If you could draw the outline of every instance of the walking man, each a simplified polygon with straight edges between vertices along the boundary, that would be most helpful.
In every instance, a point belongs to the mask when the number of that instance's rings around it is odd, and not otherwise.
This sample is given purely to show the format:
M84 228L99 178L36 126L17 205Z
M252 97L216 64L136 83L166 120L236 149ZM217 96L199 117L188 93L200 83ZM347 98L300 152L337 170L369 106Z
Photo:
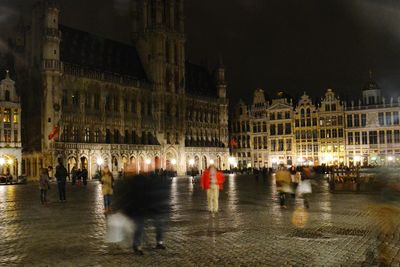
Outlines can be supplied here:
M59 199L61 202L65 202L66 200L66 185L67 171L65 167L63 166L62 159L60 158L58 158L58 164L56 168L56 171L55 176L57 181L59 194Z
M207 190L208 209L211 213L214 218L215 214L216 213L217 213L219 209L218 202L219 195L219 191L223 189L224 177L223 173L217 170L217 168L213 165L212 164L209 168L204 171L202 176L201 179L201 185L203 190Z
M281 207L286 208L286 195L292 192L291 185L291 180L290 173L283 164L280 164L280 165L277 172L275 177L276 179L276 184L277 190L279 194L280 204Z

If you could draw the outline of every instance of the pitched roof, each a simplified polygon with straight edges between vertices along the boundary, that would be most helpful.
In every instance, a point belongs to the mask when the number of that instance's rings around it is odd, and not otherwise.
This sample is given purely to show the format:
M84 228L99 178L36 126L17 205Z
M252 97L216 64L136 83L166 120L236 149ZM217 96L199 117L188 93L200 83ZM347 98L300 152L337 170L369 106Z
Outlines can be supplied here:
M213 77L211 73L205 67L188 62L186 62L185 67L186 67L185 80L185 88L187 93L198 96L212 97L214 98L218 96L215 82Z
M127 44L97 36L90 33L71 28L63 25L58 25L61 32L60 56L62 62L78 65L89 69L133 77L139 80L147 81L147 78L135 47Z

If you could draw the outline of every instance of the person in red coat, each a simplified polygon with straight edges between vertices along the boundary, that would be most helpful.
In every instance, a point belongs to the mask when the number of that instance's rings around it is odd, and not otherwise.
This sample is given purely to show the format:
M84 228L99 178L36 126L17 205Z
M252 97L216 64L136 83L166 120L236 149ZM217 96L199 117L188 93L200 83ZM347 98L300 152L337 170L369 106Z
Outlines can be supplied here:
M200 181L202 189L207 191L208 209L213 215L218 212L218 206L219 190L223 190L224 177L223 173L217 170L217 168L213 165L212 164L209 168L204 171Z

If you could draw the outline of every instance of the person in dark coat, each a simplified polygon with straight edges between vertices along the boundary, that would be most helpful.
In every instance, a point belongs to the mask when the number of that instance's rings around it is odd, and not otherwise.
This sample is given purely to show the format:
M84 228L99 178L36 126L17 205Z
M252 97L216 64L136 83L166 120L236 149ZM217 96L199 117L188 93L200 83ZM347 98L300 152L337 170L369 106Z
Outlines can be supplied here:
M66 180L68 173L66 169L63 165L62 160L60 157L58 160L58 164L56 168L56 172L55 175L57 182L59 194L59 199L61 202L65 202L66 200Z
M87 185L88 173L88 171L87 170L84 166L81 172L81 175L84 187L85 186Z
M115 183L113 209L122 212L133 220L135 224L135 228L133 240L133 249L136 255L143 255L142 245L145 224L149 219L153 222L156 232L156 249L164 249L166 248L163 242L164 236L164 227L169 218L170 210L170 201L171 181L168 179L163 179L159 175L153 174L146 175L143 174L139 175L127 177Z

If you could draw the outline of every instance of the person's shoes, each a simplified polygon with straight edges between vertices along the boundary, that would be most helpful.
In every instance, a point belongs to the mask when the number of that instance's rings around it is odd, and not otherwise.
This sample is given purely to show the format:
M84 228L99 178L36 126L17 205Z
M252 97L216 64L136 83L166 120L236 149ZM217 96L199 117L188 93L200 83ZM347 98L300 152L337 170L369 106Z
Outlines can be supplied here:
M157 244L155 248L161 250L165 250L166 248L166 246L165 245L161 243L157 243Z
M144 253L141 248L137 247L133 247L134 253L135 255L142 256L144 255Z

